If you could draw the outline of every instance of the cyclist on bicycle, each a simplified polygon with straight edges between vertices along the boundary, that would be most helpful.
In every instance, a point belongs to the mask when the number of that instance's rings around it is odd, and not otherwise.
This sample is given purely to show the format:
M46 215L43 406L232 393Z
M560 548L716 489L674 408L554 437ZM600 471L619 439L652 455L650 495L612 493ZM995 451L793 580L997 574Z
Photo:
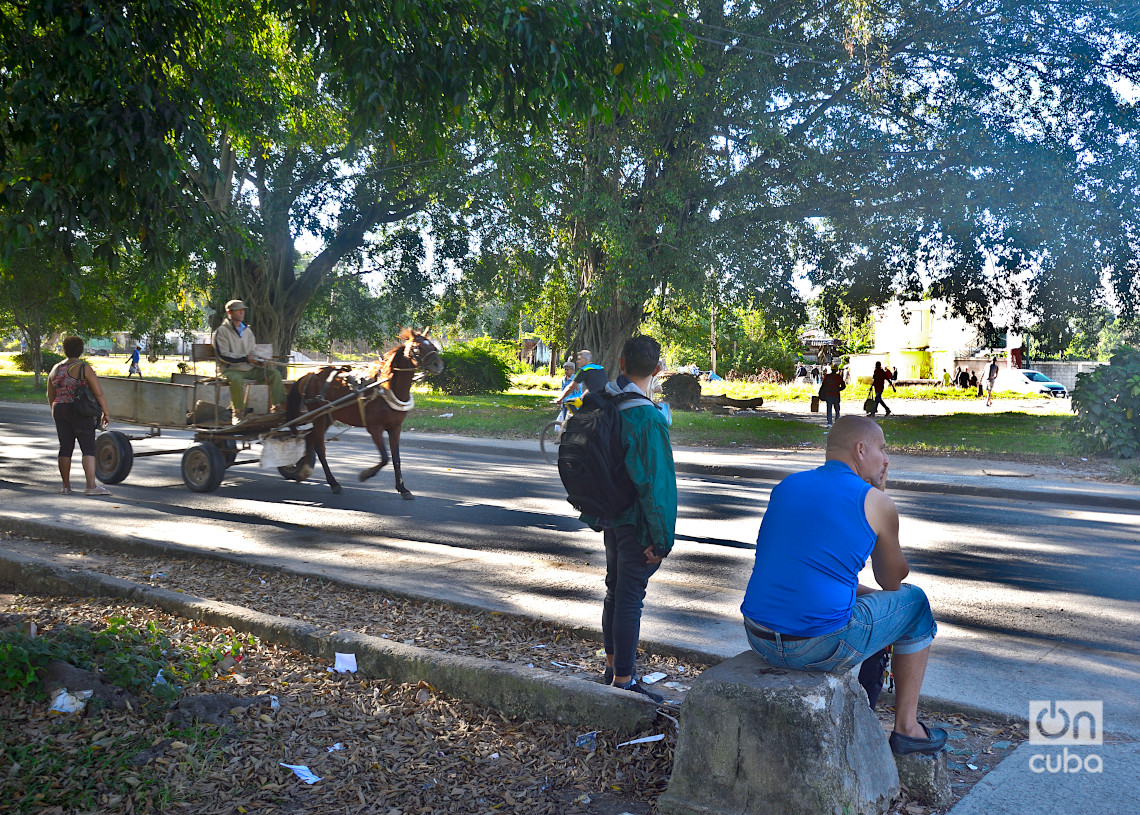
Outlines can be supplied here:
M588 350L580 350L576 357L579 368L577 373L570 382L564 385L562 391L554 401L564 405L576 387L581 392L576 397L580 399L584 392L601 392L609 381L604 367L592 363L592 353Z
M573 361L568 360L563 364L564 376L560 386L562 389L571 388L567 400L563 405L557 421L564 424L568 414L569 409L575 409L581 405L581 399L583 392L581 385L575 383L576 367Z

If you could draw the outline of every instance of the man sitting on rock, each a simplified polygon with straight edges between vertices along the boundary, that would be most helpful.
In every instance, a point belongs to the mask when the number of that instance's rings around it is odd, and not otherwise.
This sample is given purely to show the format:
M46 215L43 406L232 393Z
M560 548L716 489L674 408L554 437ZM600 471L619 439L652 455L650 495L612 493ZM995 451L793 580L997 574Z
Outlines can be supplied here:
M902 583L910 569L899 543L899 515L893 500L884 492L889 464L884 435L877 423L863 416L842 416L829 433L824 466L787 477L773 491L758 534L755 566L741 608L751 648L770 665L791 670L845 672L890 644L894 646L893 669L896 686L896 719L889 743L895 754L935 753L945 745L946 731L927 727L917 720L917 704L936 627L926 594L916 586ZM869 555L879 591L859 584L857 578ZM812 528L805 533L803 517L812 517Z

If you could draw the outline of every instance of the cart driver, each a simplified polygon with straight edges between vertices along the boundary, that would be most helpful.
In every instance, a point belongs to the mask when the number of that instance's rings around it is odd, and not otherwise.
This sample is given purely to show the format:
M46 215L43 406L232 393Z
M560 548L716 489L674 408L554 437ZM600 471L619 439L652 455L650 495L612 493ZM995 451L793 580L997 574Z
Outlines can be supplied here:
M215 332L213 342L216 356L222 369L221 373L229 382L233 412L233 423L237 424L245 415L244 386L246 381L263 382L269 386L271 401L275 410L283 409L285 395L281 373L256 354L256 340L253 332L244 322L246 307L243 301L234 298L225 304L226 318Z

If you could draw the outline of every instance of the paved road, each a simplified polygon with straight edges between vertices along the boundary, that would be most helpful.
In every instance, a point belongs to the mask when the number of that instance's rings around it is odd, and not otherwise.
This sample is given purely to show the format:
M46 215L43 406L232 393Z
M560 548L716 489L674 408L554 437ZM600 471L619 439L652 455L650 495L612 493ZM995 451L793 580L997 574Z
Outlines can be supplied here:
M359 431L351 431L329 447L346 493L333 497L320 477L299 485L248 466L233 468L217 493L196 496L181 483L178 455L141 458L111 502L55 495L54 439L44 410L6 406L0 413L0 480L10 492L0 512L16 517L54 521L208 549L223 549L247 558L418 593L595 626L602 566L598 538L572 518L554 468L539 462L471 450L408 449L405 453L405 478L419 500L405 503L394 491L389 470L362 486L351 475L374 462L376 453ZM1113 698L1111 690L1066 685L1072 665L1096 663L1098 675L1116 680L1140 677L1140 544L1137 512L1013 500L898 491L903 541L912 562L912 580L928 591L942 628L930 683L943 699L993 698L993 709L1023 715L1028 698ZM645 621L645 638L728 656L744 648L737 609L752 561L751 547L772 482L758 480L682 475L678 546L652 584ZM137 450L183 448L188 436L179 433L135 445ZM1140 732L1140 716L1132 716L1125 729ZM811 517L804 517L804 535L811 534ZM982 694L970 682L994 687Z
M359 429L350 431L330 446L333 465L347 489L342 496L332 496L319 475L302 485L249 466L232 468L216 494L191 494L181 482L178 455L139 457L128 480L114 488L119 499L172 516L252 521L262 536L280 529L294 546L335 546L386 538L410 540L497 554L520 555L599 566L598 539L573 518L553 467L521 459L418 449L405 451L406 480L419 500L402 502L394 492L389 469L362 485L352 475L374 461L375 451ZM1140 655L1140 579L1140 517L1128 511L1052 506L1039 502L896 492L902 518L901 536L912 563L912 581L926 587L942 621L971 630L1035 637ZM730 595L739 592L750 568L753 541L771 486L770 482L681 475L679 481L681 507L676 551L662 575L686 588ZM19 427L0 416L0 432L5 438L0 471L7 482L49 489L57 482L48 419L41 411L19 411ZM184 448L189 434L172 433L167 437L136 443L136 451ZM804 517L804 535L811 534L811 517Z

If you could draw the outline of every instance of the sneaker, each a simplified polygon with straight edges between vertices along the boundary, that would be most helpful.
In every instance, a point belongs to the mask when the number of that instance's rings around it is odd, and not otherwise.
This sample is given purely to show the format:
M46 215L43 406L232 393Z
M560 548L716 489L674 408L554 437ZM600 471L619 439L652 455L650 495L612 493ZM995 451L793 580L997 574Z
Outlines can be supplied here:
M927 734L926 739L909 737L893 731L889 737L889 744L893 753L899 755L920 754L933 755L942 750L945 745L948 735L946 731L940 728L928 728L925 724L918 722Z
M111 492L101 485L96 486L85 490L85 495L90 497L107 496L111 495Z
M611 685L613 681L614 675L613 668L608 666L604 670L602 681L602 684L607 685Z
M635 679L631 679L629 683L622 685L615 684L612 686L622 689L628 690L632 692L641 694L647 697L655 703L660 704L664 703L664 697L661 695L649 690Z

